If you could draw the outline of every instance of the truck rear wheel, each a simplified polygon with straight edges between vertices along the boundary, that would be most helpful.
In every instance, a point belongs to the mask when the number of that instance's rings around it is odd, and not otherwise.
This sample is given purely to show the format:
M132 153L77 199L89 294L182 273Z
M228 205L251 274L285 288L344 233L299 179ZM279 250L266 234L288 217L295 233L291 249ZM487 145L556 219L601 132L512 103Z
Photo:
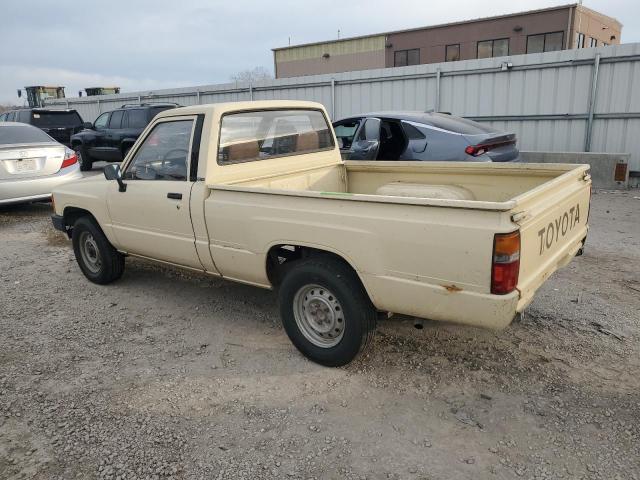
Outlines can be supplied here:
M113 247L95 221L89 217L81 217L73 224L72 243L77 262L84 275L91 281L98 284L108 284L120 278L124 270L124 256Z
M326 366L335 367L345 365L351 361L370 344L375 332L377 314L357 276L346 264L329 257L318 257L299 261L291 265L281 284L279 294L280 311L284 327L290 339L300 352L313 361Z

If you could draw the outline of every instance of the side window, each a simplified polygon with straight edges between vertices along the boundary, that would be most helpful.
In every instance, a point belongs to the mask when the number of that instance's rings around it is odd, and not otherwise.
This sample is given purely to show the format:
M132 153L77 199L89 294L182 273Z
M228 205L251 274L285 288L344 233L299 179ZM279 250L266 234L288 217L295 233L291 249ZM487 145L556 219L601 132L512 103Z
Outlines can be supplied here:
M220 129L220 136L218 154L218 163L222 165L274 158L279 156L303 154L321 150L334 149L334 143L330 128L323 113L317 110L292 109L290 110L274 110L252 111L228 114L223 116Z
M110 112L106 112L98 117L95 121L93 126L97 129L102 129L106 128L107 123L108 123Z
M339 142L341 148L346 149L350 148L357 130L360 124L360 120L346 120L348 121L343 121L335 125L334 130L337 138Z
M7 121L15 121L15 112L9 112L7 115Z
M0 122L5 121L5 120L7 116L6 112L5 114L0 114Z
M117 129L121 128L121 124L124 113L124 111L122 110L117 110L113 112L112 113L111 118L109 122L109 128L112 129Z
M128 165L123 177L132 180L162 180L183 181L187 179L188 163L188 157L194 120L178 120L158 123L147 136L131 161Z
M146 110L142 109L132 109L128 111L128 128L143 128L148 124L147 119Z

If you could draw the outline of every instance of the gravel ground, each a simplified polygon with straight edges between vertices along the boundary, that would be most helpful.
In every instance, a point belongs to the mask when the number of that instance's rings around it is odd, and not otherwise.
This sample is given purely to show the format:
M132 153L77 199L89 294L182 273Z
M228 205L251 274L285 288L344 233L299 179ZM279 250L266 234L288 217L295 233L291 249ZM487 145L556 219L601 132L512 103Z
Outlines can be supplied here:
M353 479L639 479L640 473L640 193L594 193L587 252L546 282L522 320L501 333L425 322L419 331L410 317L382 321L371 353L342 369L327 369L307 361L290 344L279 322L274 293L128 258L122 281L101 288L85 280L76 264L68 240L49 226L50 206L43 204L0 209L0 479L165 479L282 478Z

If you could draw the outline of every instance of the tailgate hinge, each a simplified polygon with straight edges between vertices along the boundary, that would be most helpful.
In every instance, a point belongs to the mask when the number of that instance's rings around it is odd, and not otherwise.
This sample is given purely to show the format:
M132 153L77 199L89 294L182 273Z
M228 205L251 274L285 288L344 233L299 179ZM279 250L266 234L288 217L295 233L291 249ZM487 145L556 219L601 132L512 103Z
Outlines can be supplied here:
M519 212L512 214L511 219L514 223L519 223L525 220L530 217L529 213L525 211L521 211L523 212Z

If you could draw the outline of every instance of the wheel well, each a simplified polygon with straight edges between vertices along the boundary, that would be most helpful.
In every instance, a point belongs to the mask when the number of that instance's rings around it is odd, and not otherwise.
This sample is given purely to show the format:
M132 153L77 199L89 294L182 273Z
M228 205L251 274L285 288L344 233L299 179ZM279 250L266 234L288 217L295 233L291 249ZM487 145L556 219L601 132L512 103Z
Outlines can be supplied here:
M266 270L268 279L273 286L278 286L281 282L289 267L296 261L312 257L321 257L330 258L346 265L357 276L356 272L352 265L341 256L332 252L305 246L283 244L272 246L267 254L266 263Z
M89 216L95 220L95 217L87 210L75 207L68 207L64 209L63 216L65 225L69 226L68 232L70 236L71 230L75 222L80 218L85 216Z

